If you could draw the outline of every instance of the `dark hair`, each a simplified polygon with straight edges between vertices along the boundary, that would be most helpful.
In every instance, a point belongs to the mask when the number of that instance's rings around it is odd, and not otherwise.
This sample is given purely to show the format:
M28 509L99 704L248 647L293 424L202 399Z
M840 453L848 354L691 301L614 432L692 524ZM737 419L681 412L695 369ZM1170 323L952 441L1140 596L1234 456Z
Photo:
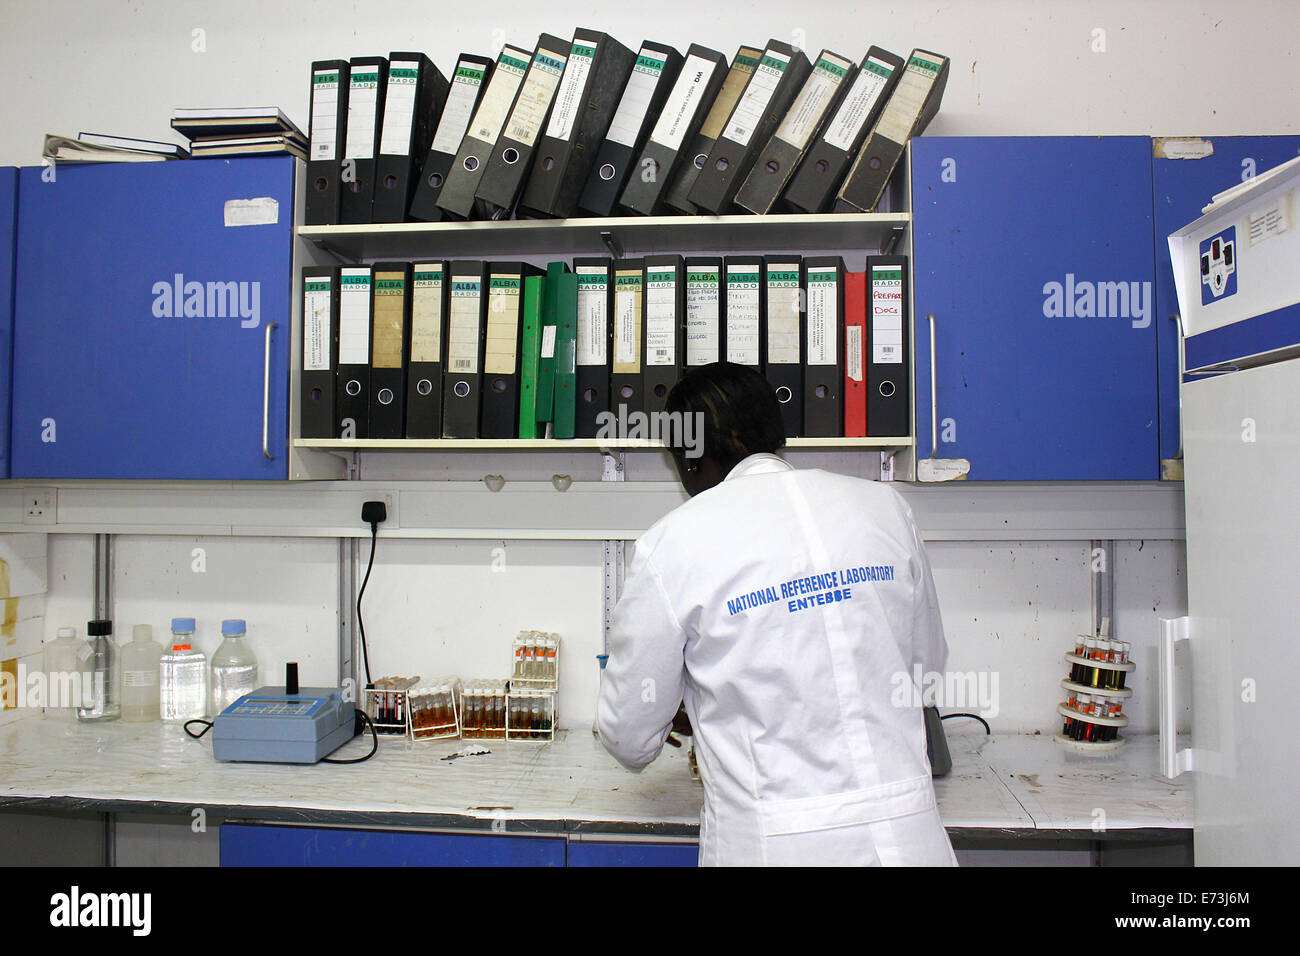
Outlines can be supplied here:
M684 416L698 413L703 415L702 455L724 464L735 463L753 454L776 452L785 445L784 427L776 395L768 381L752 368L728 362L717 362L691 370L674 385L666 400L666 412L680 412ZM685 452L681 443L676 436L669 444L673 453L680 456Z

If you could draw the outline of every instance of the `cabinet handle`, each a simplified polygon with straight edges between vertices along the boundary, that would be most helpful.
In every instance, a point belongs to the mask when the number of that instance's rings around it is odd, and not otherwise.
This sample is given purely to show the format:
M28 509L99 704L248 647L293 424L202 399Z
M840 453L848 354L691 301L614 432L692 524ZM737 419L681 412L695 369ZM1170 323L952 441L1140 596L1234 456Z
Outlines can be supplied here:
M1159 664L1159 729L1160 773L1171 780L1184 772L1197 770L1194 749L1178 750L1176 737L1178 708L1175 690L1175 646L1177 642L1190 639L1190 621L1189 616L1175 619L1160 619Z
M266 459L275 459L269 448L269 406L271 341L272 332L279 324L272 322L267 324L265 331L264 358L263 422L262 441L262 450Z
M937 390L936 365L935 316L930 312L927 316L929 324L930 367L931 375L931 404L932 446L929 458L933 459L937 457Z

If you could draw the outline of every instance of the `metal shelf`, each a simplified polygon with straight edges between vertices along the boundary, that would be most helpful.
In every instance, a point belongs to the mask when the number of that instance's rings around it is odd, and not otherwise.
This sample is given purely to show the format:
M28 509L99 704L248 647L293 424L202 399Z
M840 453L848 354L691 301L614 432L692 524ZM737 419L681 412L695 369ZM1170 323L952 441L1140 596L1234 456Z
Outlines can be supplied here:
M293 447L345 451L413 451L458 450L491 451L519 450L549 451L643 449L661 449L665 447L661 441L650 439L413 439L294 439ZM789 438L786 444L788 448L860 448L889 449L913 446L911 437L857 438L829 437L825 438Z
M298 226L297 236L349 261L414 258L420 256L459 258L508 254L548 256L595 255L639 255L684 252L771 252L785 250L889 250L903 238L911 222L911 214L890 212L856 214L629 217L348 225Z

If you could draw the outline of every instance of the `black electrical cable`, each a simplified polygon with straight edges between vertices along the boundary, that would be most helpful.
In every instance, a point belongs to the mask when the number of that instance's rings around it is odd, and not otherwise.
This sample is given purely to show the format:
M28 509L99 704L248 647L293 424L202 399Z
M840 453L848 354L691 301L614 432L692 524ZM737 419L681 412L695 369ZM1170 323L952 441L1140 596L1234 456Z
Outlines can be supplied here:
M368 652L361 607L364 594L373 565L377 540L377 521L371 521L372 539L372 545L368 562L362 585L359 591L356 606L358 625L360 634L367 687L373 686L368 660Z
M370 729L372 736L372 746L370 751L363 756L355 758L336 758L324 757L320 761L337 764L350 764L359 763L369 759L377 752L378 744L377 733L369 716L363 709L357 708L354 712L361 717Z
M183 728L188 735L195 739L200 739L215 726L213 722L201 719L191 719L184 723ZM205 728L202 732L195 734L189 730L189 725L195 723L202 724Z
M988 723L983 718L976 714L970 713L952 713L941 716L941 720L947 720L953 718L959 718L963 717L977 720L983 725L987 735L991 735L991 730Z

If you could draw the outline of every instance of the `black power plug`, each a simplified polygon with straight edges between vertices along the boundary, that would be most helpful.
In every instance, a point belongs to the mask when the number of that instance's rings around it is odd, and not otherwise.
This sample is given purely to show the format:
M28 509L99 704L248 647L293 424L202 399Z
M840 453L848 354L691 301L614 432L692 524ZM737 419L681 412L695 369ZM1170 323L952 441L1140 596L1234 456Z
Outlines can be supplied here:
M375 500L363 503L361 514L361 520L366 523L370 524L373 528L387 519L387 511L385 502L381 500Z

